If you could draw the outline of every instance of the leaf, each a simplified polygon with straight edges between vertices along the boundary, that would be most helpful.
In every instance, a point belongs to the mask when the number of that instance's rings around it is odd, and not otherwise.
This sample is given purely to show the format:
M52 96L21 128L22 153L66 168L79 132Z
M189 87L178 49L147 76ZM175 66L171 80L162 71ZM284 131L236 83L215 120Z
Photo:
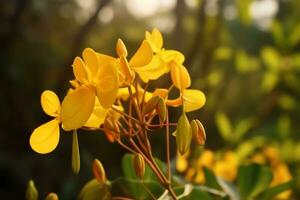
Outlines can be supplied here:
M147 187L150 192L156 197L159 197L164 191L165 190L159 183L152 180L147 180L135 179L131 179L123 177L121 177L111 182L112 184L112 194L115 196L121 196L132 197L132 198L141 200L146 199L151 199L151 198L145 187Z
M299 22L291 32L288 38L289 46L292 47L296 46L300 41L300 24Z
M240 167L238 172L238 176L237 180L238 190L240 193L242 199L250 199L254 197L255 197L261 193L266 189L267 189L271 182L273 177L272 172L270 168L264 165L254 164L250 164L252 165L242 166Z
M78 199L81 200L106 200L110 199L109 185L101 184L95 179L93 179L91 180L85 184L78 196Z
M232 137L233 130L232 125L228 117L222 112L218 112L215 117L216 123L217 126L220 133L222 137L225 141L232 142L233 135Z
M127 190L127 192L135 197L138 197L138 199L145 198L148 196L147 192L146 192L144 187L141 185L142 181L145 183L148 181L152 188L152 184L157 184L161 187L157 180L156 176L152 171L148 165L145 166L145 174L143 180L141 180L136 174L133 165L133 161L134 155L132 154L126 154L123 156L122 163L122 170L126 180L121 180L127 182L126 184L126 188L122 188L122 190ZM163 169L163 165L160 161L156 159L156 162L160 168L161 169ZM158 186L153 186L155 188ZM136 183L139 182L139 184Z
M244 119L238 122L235 129L234 134L237 141L240 141L243 137L251 128L253 126L254 120L253 118L246 118L248 119Z
M205 200L213 200L213 198L208 194L209 193L205 191L200 187L194 186L192 191L189 196L187 196L181 199L182 200L200 200L198 199Z
M294 183L293 181L289 181L284 183L283 183L267 189L262 195L261 200L270 200L274 197L282 192L292 188Z
M213 172L209 169L207 167L204 167L203 171L204 169L205 181L205 185L207 185L209 187L220 190L221 188L217 180L217 178Z
M272 35L277 46L282 47L285 45L285 40L286 40L284 36L283 29L279 21L274 21L272 26L271 29Z
M261 57L264 63L268 69L275 72L279 70L279 66L281 62L281 56L277 51L275 48L269 47L264 47L261 51Z

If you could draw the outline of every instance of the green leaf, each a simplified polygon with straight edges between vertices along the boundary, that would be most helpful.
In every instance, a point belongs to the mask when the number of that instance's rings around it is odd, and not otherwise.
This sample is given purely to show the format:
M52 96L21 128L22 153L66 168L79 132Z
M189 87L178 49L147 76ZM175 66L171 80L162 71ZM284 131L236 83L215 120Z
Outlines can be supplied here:
M152 188L156 188L158 185L161 189L162 188L158 182L156 176L148 165L145 166L145 174L143 180L140 179L136 174L133 165L133 161L134 155L132 154L126 154L123 156L122 163L122 167L124 176L124 180L122 179L118 182L126 182L126 187L122 189L126 189L130 192L126 192L134 197L138 197L138 199L149 197L144 187L141 183L144 182L145 184L149 184ZM164 165L160 160L156 159L155 160L160 169L163 171L165 170L165 166Z
M240 141L243 137L251 128L253 126L254 120L253 118L246 118L248 119L244 119L237 123L234 133L235 136L237 141Z
M267 189L261 196L263 196L259 199L264 200L269 200L274 199L272 198L284 191L288 190L292 188L294 183L293 181L289 181L284 183L283 183Z
M123 196L130 197L132 198L141 200L146 199L151 199L150 195L145 187L147 187L150 192L157 198L163 193L165 189L157 182L149 180L148 181L136 179L131 179L123 177L121 177L111 182L112 186L112 194L115 196Z
M194 186L193 189L189 195L185 197L181 198L181 200L200 200L198 199L205 200L213 200L213 198L208 194L209 193L205 191L200 187Z
M264 47L261 51L261 57L264 63L268 69L275 72L279 70L279 66L281 62L281 56L277 51L275 48L269 47Z
M207 185L209 187L220 190L221 188L217 180L217 178L213 172L209 169L206 167L203 168L203 169L205 177L205 185Z
M254 164L250 164L252 165L242 166L240 167L238 173L238 180L237 178L238 189L240 193L242 199L252 199L256 196L263 192L263 191L267 189L271 182L273 177L272 172L270 168L264 165Z
M215 118L217 127L218 127L220 133L224 140L232 143L233 141L232 142L233 135L232 137L233 130L232 125L228 117L222 112L217 112Z
M273 23L272 27L271 28L272 35L277 46L282 47L286 46L285 45L285 41L286 41L284 34L283 29L280 22L275 20Z
M294 47L296 45L300 42L300 24L299 22L291 32L288 38L289 44L290 47Z
M109 190L109 186L104 184L100 184L96 179L93 179L91 180L85 184L85 185L82 189L78 197L79 200L109 200L111 196Z

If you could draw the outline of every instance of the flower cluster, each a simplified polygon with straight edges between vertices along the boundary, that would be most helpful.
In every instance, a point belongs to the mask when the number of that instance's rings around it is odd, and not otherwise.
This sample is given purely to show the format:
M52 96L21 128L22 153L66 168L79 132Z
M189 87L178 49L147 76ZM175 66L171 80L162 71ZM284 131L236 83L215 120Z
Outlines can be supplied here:
M72 152L72 169L77 174L80 169L80 157L77 130L82 129L94 131L99 130L103 131L110 142L116 142L127 150L136 155L134 166L137 175L142 179L145 168L144 161L156 175L161 184L167 189L172 197L176 200L176 196L171 187L170 144L170 126L177 126L175 133L178 152L184 155L189 149L192 139L199 145L204 145L206 137L204 128L200 121L195 119L190 122L185 113L200 109L206 102L204 93L200 90L190 89L191 83L190 75L183 64L185 59L183 54L175 50L167 50L163 48L163 38L159 30L155 28L150 32L146 31L144 39L132 57L129 57L126 46L120 38L116 42L116 57L100 53L90 48L84 49L81 57L76 57L72 64L74 79L70 81L71 86L61 104L57 95L48 89L41 94L41 104L45 113L54 119L36 128L30 136L30 147L38 153L44 154L52 152L58 146L60 135L60 124L64 131L73 131ZM167 177L160 169L152 155L151 144L148 138L153 129L161 128L166 126L166 147L168 172ZM155 88L153 92L148 90L151 81L156 80L163 76L166 78L169 73L171 78L165 80L171 85L166 88ZM181 107L181 116L176 124L169 121L168 107ZM175 94L175 98L169 98L171 92ZM155 118L159 119L159 123L155 123Z
M270 186L275 186L290 181L292 177L291 173L286 164L281 160L279 150L273 147L266 147L261 150L256 152L249 156L248 156L247 160L244 160L236 153L234 151L228 150L220 154L220 152L214 152L210 150L204 150L199 157L193 158L188 163L189 155L187 154L183 156L178 156L176 162L176 167L177 171L185 174L185 178L190 181L195 183L202 184L205 182L204 168L207 168L211 170L218 176L222 178L227 181L232 182L236 181L237 177L238 171L239 166L246 162L262 164L266 164L271 167L273 174L273 178ZM287 190L275 196L279 199L288 199L291 195L291 190Z
M101 128L105 133L110 141L114 141L121 136L121 129L123 126L120 120L126 118L125 122L132 121L136 122L139 127L149 129L152 118L157 114L165 114L160 110L164 105L174 107L183 106L184 112L188 112L196 110L202 107L205 102L205 96L200 90L190 89L191 83L189 73L183 64L185 59L184 55L178 51L174 50L167 50L163 48L163 39L161 33L155 28L150 32L146 31L145 38L137 50L130 59L128 57L127 48L121 39L118 39L116 45L116 57L111 56L99 53L89 47L83 50L82 57L76 57L73 62L72 66L75 79L70 81L71 87L61 103L58 97L54 92L47 90L42 93L41 98L41 104L43 109L46 114L55 118L50 121L36 128L31 135L30 140L30 144L33 150L39 153L43 154L51 152L55 149L59 142L60 135L59 130L59 124L66 131L76 130L82 128L93 130ZM147 91L148 85L151 80L155 80L169 73L173 84L168 88L156 88L153 92ZM124 103L129 99L137 108L136 113L137 119L131 119L132 113L124 114ZM153 108L156 107L153 97L158 97L163 100L157 109L145 111L147 103L152 99ZM173 88L177 88L180 95L174 99L169 99L169 94Z

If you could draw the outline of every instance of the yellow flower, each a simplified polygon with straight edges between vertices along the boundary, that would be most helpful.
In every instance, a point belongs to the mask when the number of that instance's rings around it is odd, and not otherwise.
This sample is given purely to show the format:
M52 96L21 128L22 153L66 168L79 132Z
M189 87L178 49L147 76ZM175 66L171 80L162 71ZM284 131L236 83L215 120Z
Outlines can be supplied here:
M291 180L292 178L292 176L286 164L285 164L281 162L279 163L278 163L274 166L272 166L273 174L273 179L271 183L271 186L275 186L286 182ZM291 190L287 190L277 195L276 198L281 199L289 199L289 196L290 198L292 192Z
M179 52L180 51L172 50L165 50L163 47L163 39L162 35L158 29L154 28L151 33L147 31L146 30L145 37L147 42L149 43L154 54L153 58L149 64L143 67L137 68L136 70L139 75L144 82L148 82L150 80L155 80L157 79L164 74L169 72L170 70L170 63L175 62L180 65L184 62L184 55Z
M62 103L61 115L61 119L65 130L73 130L77 129L81 127L87 122L91 115L94 109L95 101L96 96L100 104L104 109L108 109L114 103L117 96L118 91L119 87L119 76L116 65L116 62L108 56L103 56L102 54L98 54L93 50L87 47L83 52L83 60L79 57L75 57L73 64L73 72L77 83L77 87L73 90L67 94Z
M138 49L128 62L127 57L127 49L125 45L121 39L118 39L116 47L116 51L118 55L119 65L120 70L123 74L125 78L125 84L129 85L133 81L135 76L135 72L140 73L138 68L141 68L145 66L151 62L153 56L153 52L151 48L149 43L145 40L143 40L143 41Z
M222 158L216 162L213 169L217 176L219 176L223 178L228 181L234 181L236 177L238 169L238 158L236 154L232 151L228 151L226 152L225 152Z
M95 100L95 104L92 113L87 121L84 125L86 127L95 128L99 128L104 122L106 117L109 110L110 109L104 109L100 104L97 98Z
M32 133L30 137L30 145L32 149L38 153L44 154L49 153L54 150L57 146L59 141L60 134L59 129L59 124L61 123L61 119L60 114L61 107L59 99L55 93L49 90L47 90L42 93L41 98L41 105L45 113L50 116L55 118L50 121L36 128Z

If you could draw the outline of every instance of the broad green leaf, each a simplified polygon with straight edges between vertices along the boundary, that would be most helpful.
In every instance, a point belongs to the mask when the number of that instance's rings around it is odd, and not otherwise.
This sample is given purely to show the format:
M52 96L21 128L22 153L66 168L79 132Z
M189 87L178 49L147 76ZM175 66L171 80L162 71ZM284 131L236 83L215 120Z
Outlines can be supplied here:
M245 200L252 199L261 193L266 189L267 189L271 182L273 177L272 172L270 168L264 165L255 164L251 164L251 165L242 166L239 168L237 182L238 188L238 192L239 190L242 199Z

